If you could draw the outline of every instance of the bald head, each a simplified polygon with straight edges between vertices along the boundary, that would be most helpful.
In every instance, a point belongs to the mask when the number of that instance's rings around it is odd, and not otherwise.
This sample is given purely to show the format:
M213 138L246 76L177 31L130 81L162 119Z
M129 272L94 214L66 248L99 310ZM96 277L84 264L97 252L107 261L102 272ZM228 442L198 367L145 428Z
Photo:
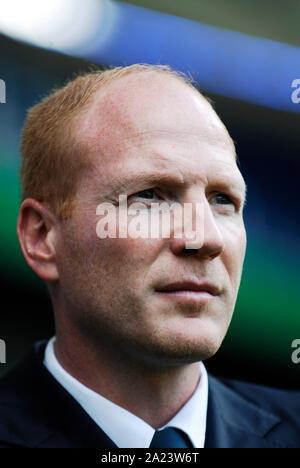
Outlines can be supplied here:
M179 77L167 74L159 70L143 72L135 72L121 77L95 92L92 101L84 108L80 118L76 122L76 134L81 142L87 141L92 152L100 148L104 149L113 142L114 145L132 138L138 138L142 132L144 136L153 134L172 133L176 127L182 134L188 132L201 138L204 134L209 135L213 144L230 144L234 154L234 145L225 127L206 98L197 90ZM172 120L170 123L170 115L172 115Z

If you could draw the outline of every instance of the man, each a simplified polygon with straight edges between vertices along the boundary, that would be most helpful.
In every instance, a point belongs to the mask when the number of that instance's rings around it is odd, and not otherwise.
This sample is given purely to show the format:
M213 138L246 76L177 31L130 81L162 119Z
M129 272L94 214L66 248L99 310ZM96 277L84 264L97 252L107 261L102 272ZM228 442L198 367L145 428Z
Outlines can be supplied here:
M23 197L17 229L22 251L28 264L48 286L55 316L56 336L47 343L40 342L18 367L3 378L0 387L0 443L4 447L94 447L98 448L129 447L295 447L300 444L299 413L299 394L231 381L221 381L207 375L203 362L218 351L229 325L239 288L246 245L243 211L245 199L245 183L237 166L234 145L226 129L207 100L182 76L165 67L136 65L79 77L30 110L23 133L22 148L23 162L21 174ZM120 195L126 196L128 206L140 202L145 227L153 203L200 206L199 217L201 221L197 241L191 242L192 222L179 236L174 223L168 236L129 236L128 222L133 219L131 211L121 217ZM117 235L99 236L100 206L109 206L106 222L112 226L117 223Z

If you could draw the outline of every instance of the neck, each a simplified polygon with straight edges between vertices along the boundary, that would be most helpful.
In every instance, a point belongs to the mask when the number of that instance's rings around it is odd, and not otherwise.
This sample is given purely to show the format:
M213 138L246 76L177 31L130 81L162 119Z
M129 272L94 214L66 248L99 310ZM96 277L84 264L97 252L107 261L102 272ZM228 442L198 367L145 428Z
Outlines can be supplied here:
M155 429L163 426L175 415L194 393L200 378L200 369L199 362L174 366L166 366L162 368L157 366L145 365L141 362L134 361L114 346L112 350L108 345L100 347L91 346L83 337L69 333L64 335L57 333L55 344L55 355L62 367L74 377L86 386L106 398L129 411L145 421Z

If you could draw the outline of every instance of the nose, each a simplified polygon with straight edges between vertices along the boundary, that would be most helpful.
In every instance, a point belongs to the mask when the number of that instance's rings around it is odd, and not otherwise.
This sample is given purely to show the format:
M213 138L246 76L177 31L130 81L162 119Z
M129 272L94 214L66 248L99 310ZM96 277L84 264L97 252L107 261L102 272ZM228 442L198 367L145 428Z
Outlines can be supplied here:
M174 231L170 241L170 250L176 255L196 255L204 259L212 259L218 256L223 252L225 245L224 238L211 209L210 205L207 199L198 206L201 206L201 210L196 211L198 218L198 225L196 222L196 229L193 229L192 223L189 223L189 229L183 228L180 237L176 237Z

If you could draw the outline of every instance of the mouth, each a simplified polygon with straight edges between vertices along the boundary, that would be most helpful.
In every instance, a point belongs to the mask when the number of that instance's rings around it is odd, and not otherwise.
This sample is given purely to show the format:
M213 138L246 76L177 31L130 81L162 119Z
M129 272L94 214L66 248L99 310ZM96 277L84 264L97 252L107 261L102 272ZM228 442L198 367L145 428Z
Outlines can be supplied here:
M157 289L157 293L165 297L177 299L194 300L204 302L206 302L220 295L220 289L215 284L207 282L199 282L184 281L180 282L174 282Z

